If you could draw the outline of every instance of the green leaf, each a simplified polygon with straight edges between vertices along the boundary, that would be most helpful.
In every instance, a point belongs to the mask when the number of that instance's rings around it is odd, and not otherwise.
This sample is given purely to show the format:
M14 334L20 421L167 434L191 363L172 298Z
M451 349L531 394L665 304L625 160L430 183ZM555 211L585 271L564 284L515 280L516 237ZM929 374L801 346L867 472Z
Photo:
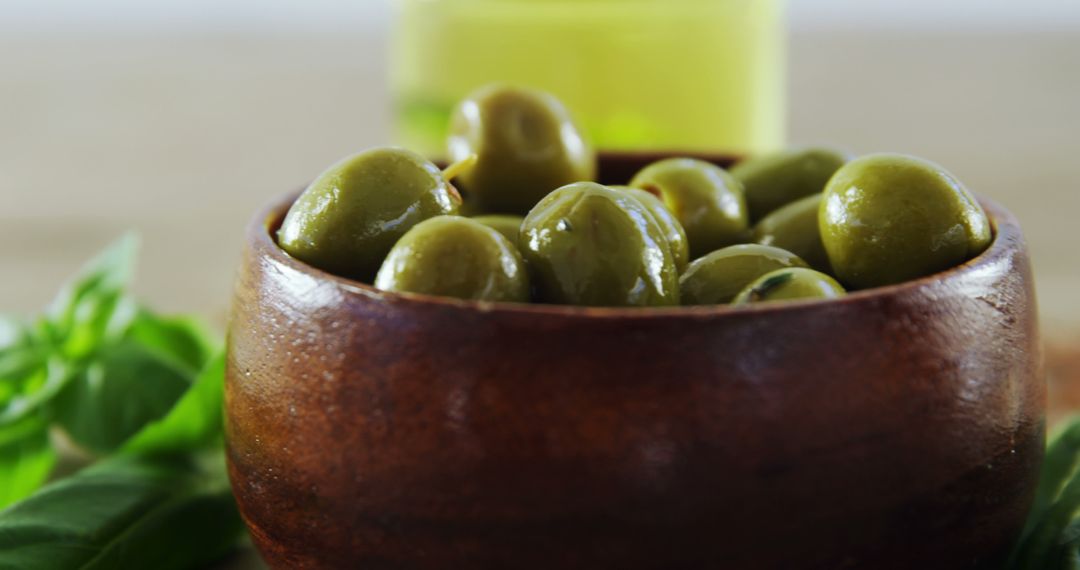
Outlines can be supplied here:
M11 394L15 393L14 388L18 383L34 373L42 365L43 355L32 346L13 348L0 352L0 384L13 388ZM0 402L6 401L1 396Z
M1074 519L1064 530L1059 538L1058 542L1059 552L1056 560L1050 563L1052 568L1064 570L1073 568L1080 560L1078 557L1078 547L1080 547L1080 520Z
M1077 470L1080 465L1080 419L1070 422L1049 441L1041 470L1035 498L1031 511L1038 519L1059 495L1063 487Z
M135 569L182 570L197 568L220 558L235 549L238 538L243 530L231 491L225 488L212 491L202 491L175 498L148 515L120 539L113 542L91 561L81 567L87 570L111 570L127 568Z
M0 568L179 569L203 566L233 548L242 529L221 459L224 357L212 358L220 343L196 320L184 317L162 317L139 307L126 291L134 261L136 239L127 235L90 263L59 294L46 315L29 326L22 321L0 317L0 507L22 499L0 514ZM99 453L124 450L75 475L40 489L57 460L48 438L49 422L57 422L77 444ZM211 450L219 463L209 470L196 464L196 454Z
M42 408L58 395L73 377L73 373L65 361L54 355L42 363L28 370L28 374L20 378L13 378L5 385L11 390L0 410L0 428L14 424L33 414L40 412Z
M125 452L139 454L162 454L186 452L208 447L220 441L222 430L222 416L224 381L224 354L220 354L210 362L176 405L165 417L144 427L123 448Z
M1055 568L1068 567L1069 550L1075 553L1080 530L1075 522L1069 523L1074 515L1068 515L1070 497L1063 491L1069 485L1074 485L1080 476L1080 417L1070 421L1049 441L1041 469L1035 497L1024 527L1005 567L1010 569L1023 570L1036 567L1030 565L1036 560Z
M13 318L0 316L0 416L8 403L22 392L24 388L23 384L42 364L42 354L40 348L35 344L28 327L23 323Z
M117 449L147 424L165 416L187 390L193 379L189 371L179 368L142 345L129 340L124 340L108 349L99 359L81 371L70 381L54 401L53 410L59 423L74 441L90 450L101 453Z
M77 360L89 355L110 338L121 335L135 315L135 304L126 295L125 290L131 278L137 249L137 238L132 234L128 234L110 246L96 258L86 265L74 279L62 288L49 310L44 329L67 358Z
M1080 510L1080 474L1073 474L1071 478L1064 486L1054 501L1046 507L1042 513L1032 513L1037 517L1028 536L1024 537L1017 550L1015 556L1011 558L1009 567L1020 569L1037 569L1052 568L1054 561L1059 561L1063 558L1066 542L1066 531Z
M45 487L31 497L0 513L0 569L46 568L95 570L176 569L200 567L212 562L233 548L242 527L223 470L218 468L209 473L197 469L189 462L120 456L91 467L73 476Z
M33 346L32 336L28 326L18 319L5 315L0 315L0 364L24 353ZM13 368L10 364L0 365L0 378L11 376Z
M133 267L137 241L132 234L120 239L92 261L61 290L44 318L33 329L9 318L0 322L0 427L17 423L27 416L37 413L50 403L101 348L121 336L128 328L136 313L134 302L124 293Z
M219 343L201 322L194 318L182 316L160 317L144 309L139 311L124 336L152 351L160 357L171 362L175 366L189 370L193 374L200 373L214 354Z
M49 440L47 423L39 418L30 417L16 425L10 426L0 431L0 509L26 497L35 491L45 482L55 463L56 457Z

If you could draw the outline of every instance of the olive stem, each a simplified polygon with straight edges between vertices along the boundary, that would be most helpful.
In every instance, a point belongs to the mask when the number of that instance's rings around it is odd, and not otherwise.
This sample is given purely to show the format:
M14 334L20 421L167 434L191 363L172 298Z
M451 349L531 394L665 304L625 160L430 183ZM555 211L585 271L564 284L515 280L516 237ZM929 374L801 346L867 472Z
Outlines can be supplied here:
M749 302L761 302L767 300L769 294L775 289L793 278L792 273L783 273L767 279L751 290Z
M474 167L478 160L478 154L472 153L466 157L450 165L441 171L445 180L449 182L461 174L470 170Z

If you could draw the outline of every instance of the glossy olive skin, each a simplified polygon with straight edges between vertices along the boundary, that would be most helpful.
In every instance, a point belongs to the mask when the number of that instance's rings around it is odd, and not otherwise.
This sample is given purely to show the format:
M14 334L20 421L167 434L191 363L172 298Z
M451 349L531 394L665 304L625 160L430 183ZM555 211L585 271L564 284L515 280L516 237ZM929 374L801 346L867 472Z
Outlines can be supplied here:
M819 222L823 242L835 275L847 286L858 289L898 283L932 274L960 264L984 251L992 240L992 231L986 214L970 192L942 167L923 159L897 154L878 154L859 158L842 167L828 183L819 212Z
M476 153L478 159L474 167L462 173L459 179L477 213L506 213L523 215L548 193L564 185L579 181L590 181L596 177L596 156L565 108L553 95L540 91L516 87L494 85L482 88L469 96L456 107L451 118L448 144L449 158L454 163Z
M472 300L506 302L528 302L530 289L524 261L514 245L500 233L474 220L457 216L439 216L420 223L407 232L391 250L378 273L374 283L375 288L388 291L418 293Z
M508 215L485 215L481 216L474 216L471 219L497 231L518 248L519 242L520 229L523 222L524 218L520 216Z
M797 200L778 209L768 215L755 225L753 238L756 243L773 246L792 252L808 263L810 267L823 272L832 272L822 241L818 220L819 206L823 198L820 193Z
M751 158L734 165L730 170L731 175L743 184L750 220L755 223L777 209L798 199L822 192L829 179L840 167L852 158L846 152L828 148L807 148L782 151Z
M342 159L318 176L295 201L285 217L277 234L279 246L292 256L322 270L366 282L371 281L386 255L401 236L421 221L435 216L457 213L462 198L453 187L445 181L440 170L432 163L413 152L396 148L376 148Z
M827 274L807 268L788 268L770 272L760 277L740 292L733 303L737 305L755 303L803 299L823 299L836 298L845 294L844 288Z
M775 247L753 244L745 244L728 247L713 252L692 262L680 278L680 292L682 305L713 305L730 303L749 284L762 275L778 269L807 266L805 262L793 253Z
M560 188L546 197L526 216L521 233L522 252L530 268L538 302L588 306L673 306L679 303L678 274L670 248L662 230L645 207L631 196L595 183L581 182Z
M613 189L627 193L639 201L649 212L662 230L669 244L677 268L681 273L689 262L689 243L684 228L658 197L644 190L628 186L610 186Z
M686 158L663 159L644 168L631 180L630 185L647 191L659 197L682 225L688 238L691 257L700 257L710 252L741 241L748 228L748 216L742 185L721 167L704 161Z

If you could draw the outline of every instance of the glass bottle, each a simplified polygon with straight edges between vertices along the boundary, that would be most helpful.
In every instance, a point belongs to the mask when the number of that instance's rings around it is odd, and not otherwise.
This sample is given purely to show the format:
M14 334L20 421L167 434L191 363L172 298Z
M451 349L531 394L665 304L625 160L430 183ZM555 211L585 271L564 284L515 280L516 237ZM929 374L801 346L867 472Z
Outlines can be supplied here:
M391 80L398 143L434 157L443 156L447 118L454 104L475 88L495 81L549 90L565 102L599 149L706 152L743 155L778 149L784 144L785 106L785 29L783 0L397 0Z

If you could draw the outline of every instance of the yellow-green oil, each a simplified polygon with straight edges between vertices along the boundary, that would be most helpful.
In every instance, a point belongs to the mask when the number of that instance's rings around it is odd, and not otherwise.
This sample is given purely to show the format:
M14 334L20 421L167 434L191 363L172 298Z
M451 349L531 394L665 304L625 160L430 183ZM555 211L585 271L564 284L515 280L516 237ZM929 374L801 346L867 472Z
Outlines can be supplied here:
M780 148L784 143L785 107L785 29L783 0L398 0L391 78L395 107L395 123L398 143L431 156L443 156L448 116L456 102L476 88L494 81L549 90L565 102L597 148L615 150L678 150L749 154Z

